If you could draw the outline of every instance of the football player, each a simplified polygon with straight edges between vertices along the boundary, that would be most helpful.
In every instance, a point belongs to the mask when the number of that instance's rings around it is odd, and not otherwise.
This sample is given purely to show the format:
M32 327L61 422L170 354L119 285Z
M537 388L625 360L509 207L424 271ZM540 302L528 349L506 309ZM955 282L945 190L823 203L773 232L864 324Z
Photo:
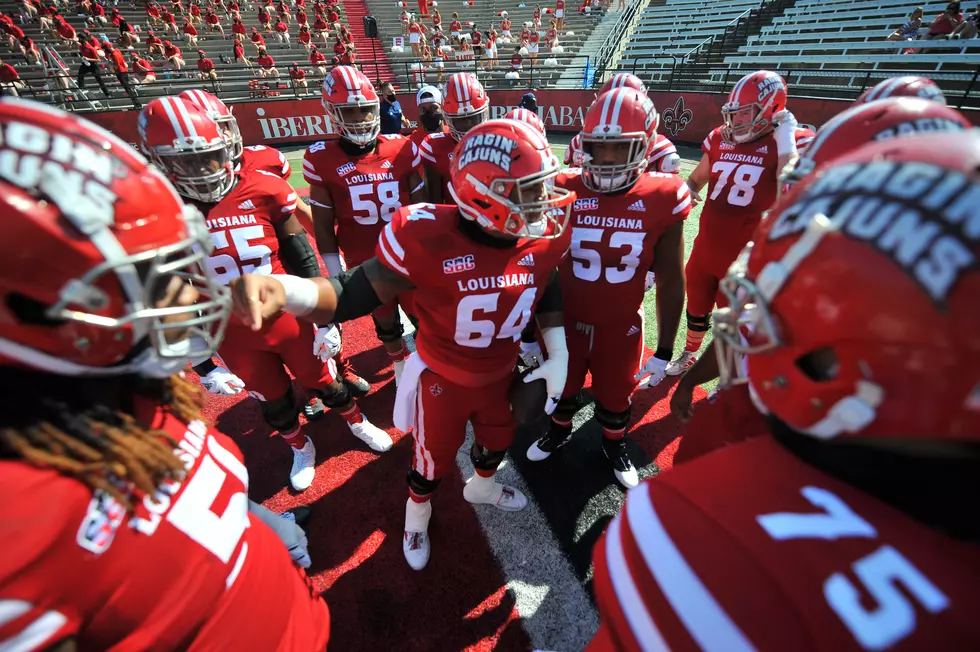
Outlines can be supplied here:
M305 233L294 214L297 198L294 190L280 176L261 170L236 170L222 130L206 111L179 98L163 98L150 102L140 115L141 145L154 163L167 174L179 193L205 211L215 250L207 261L216 278L224 284L244 273L265 274L280 273L287 269L305 277L320 277L319 265ZM393 443L390 437L364 417L345 384L338 380L332 356L339 347L335 327L319 328L285 313L268 320L261 331L255 332L234 320L229 326L219 353L229 369L242 379L252 397L259 399L264 420L290 445L294 457L289 480L296 492L310 487L315 475L315 447L301 429L291 381L285 366L309 392L342 415L354 435L376 451L387 451Z
M917 97L946 104L945 95L934 81L925 77L909 75L884 80L866 91L856 100L854 104L861 104L891 97Z
M576 398L591 371L596 420L602 427L602 448L619 482L628 488L638 485L638 474L626 450L626 433L630 416L630 396L636 386L644 345L643 301L646 271L653 266L657 278L658 349L642 376L654 376L645 383L658 383L670 359L684 303L683 224L691 208L690 192L680 176L646 171L650 151L654 146L659 117L652 101L642 92L624 86L599 95L585 116L582 137L582 167L566 169L555 183L577 195L571 216L571 251L560 268L569 356L568 379L548 431L528 449L528 460L542 461L570 439Z
M230 438L208 426L200 415L201 393L178 373L194 356L214 353L229 317L230 293L211 274L205 261L212 246L201 212L182 203L169 183L123 141L87 121L44 105L5 98L0 102L0 202L8 237L0 241L0 517L4 549L0 565L0 650L238 649L275 651L324 650L329 634L329 613L266 520L271 513L248 500L248 475L241 452Z
M476 472L463 489L464 499L473 504L489 504L508 512L523 509L528 500L518 489L494 482L494 475L514 437L515 425L509 397L522 329L535 315L549 358L524 381L544 380L548 397L544 411L551 413L564 388L568 356L561 312L561 295L557 268L569 245L570 233L566 226L574 194L552 185L561 167L540 133L522 122L495 119L472 128L461 140L450 173L456 206L414 205L400 209L380 237L376 256L342 276L328 279L303 279L292 276L246 276L233 293L240 312L257 327L280 309L312 319L344 321L363 315L402 292L414 289L416 314L420 322L416 339L417 351L408 359L396 399L395 425L404 431L412 427L415 445L402 550L412 569L422 569L429 561L430 543L427 531L432 509L430 500L442 477L455 468L455 454L464 440L467 421L472 424L476 440L470 454Z
M698 192L710 182L710 191L700 217L700 228L686 267L687 307L687 338L684 352L667 366L666 375L680 375L689 369L697 359L703 339L709 328L710 314L718 296L719 281L747 242L763 213L775 200L780 185L779 175L798 155L814 135L809 129L798 128L795 117L786 109L787 87L781 76L768 70L748 74L737 82L722 110L725 125L712 130L702 143L703 157L687 181L696 201Z
M973 496L980 495L980 333L973 324L980 287L980 235L967 224L980 224L980 135L966 133L925 135L870 143L819 168L779 201L755 233L753 246L723 281L733 303L716 318L715 344L746 356L747 383L769 426L765 434L666 471L633 491L595 548L594 587L603 625L590 650L678 649L863 651L980 648L980 520Z
M424 190L419 170L420 160L418 149L411 140L400 135L380 135L380 99L368 78L352 66L336 66L324 79L322 98L323 108L340 137L311 145L304 156L304 176L310 187L310 198L313 208L317 245L330 275L335 276L343 272L342 253L347 266L352 268L371 258L380 232L402 206L424 199ZM396 383L407 355L397 301L381 306L372 316L378 336L394 365Z
M231 155L236 168L242 171L258 170L277 175L288 182L291 175L291 167L285 156L278 150L264 145L244 146L237 120L229 107L215 95L199 89L181 91L178 97L207 111L223 130L231 145ZM244 385L239 378L223 367L215 365L210 359L194 366L194 370L201 376L202 384L209 392L221 395L232 395L242 391ZM363 395L370 391L370 385L359 375L340 349L334 357L339 375L354 395ZM310 206L299 197L294 214L311 237L315 235ZM314 419L323 415L324 407L320 399L315 399L304 408L308 418Z
M821 128L797 161L787 168L782 177L783 183L790 187L800 182L824 164L870 142L915 136L942 131L962 131L972 127L966 117L951 107L930 100L908 97L896 97L855 106L835 116ZM724 387L706 404L698 404L697 410L692 410L693 388L722 376L734 377L744 362L729 349L725 349L726 358L719 360L715 344L711 341L700 358L681 378L671 397L671 410L683 421L690 420L674 458L675 463L686 461L722 446L740 441L749 433L760 431L746 426L750 423L759 423L762 417L752 404L746 383Z
M473 74L464 72L451 75L447 81L442 108L444 119L448 128L448 133L436 133L427 135L420 147L426 193L429 202L436 204L450 204L454 201L448 189L453 159L453 152L464 134L473 127L489 119L490 107L490 100L482 85Z
M527 123L533 127L544 136L546 136L546 129L539 115L534 111L523 108L517 108L510 111L503 116L504 119L516 120Z

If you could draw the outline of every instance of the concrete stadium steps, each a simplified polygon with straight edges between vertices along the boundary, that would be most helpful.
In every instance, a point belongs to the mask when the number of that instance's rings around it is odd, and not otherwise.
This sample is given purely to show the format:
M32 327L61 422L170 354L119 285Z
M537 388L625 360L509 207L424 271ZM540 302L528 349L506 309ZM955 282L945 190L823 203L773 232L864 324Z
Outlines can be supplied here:
M380 39L370 39L365 34L363 22L364 17L369 16L370 12L365 0L341 0L347 19L347 24L352 36L363 71L372 81L393 82L397 81L388 60L388 56L383 43Z
M589 56L592 67L596 65L595 57L618 24L623 12L611 8L601 19L578 51L578 56L582 57ZM569 66L560 75L558 85L567 88L581 87L584 81L584 71L576 66Z

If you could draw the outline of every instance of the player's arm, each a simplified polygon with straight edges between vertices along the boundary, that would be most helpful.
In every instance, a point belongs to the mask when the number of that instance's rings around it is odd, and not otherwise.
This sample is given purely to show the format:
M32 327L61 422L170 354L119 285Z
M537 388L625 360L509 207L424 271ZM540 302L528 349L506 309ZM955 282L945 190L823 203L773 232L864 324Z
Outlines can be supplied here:
M443 204L445 199L443 196L443 180L440 174L433 166L424 166L423 170L425 194L429 203L438 204Z
M382 305L395 299L400 293L414 289L412 281L384 265L375 257L361 265L330 278L303 278L291 275L274 275L268 276L247 274L231 282L234 311L254 330L260 330L264 320L283 311L319 323L340 323L368 315Z
M336 276L343 272L335 230L335 220L334 203L328 188L322 186L310 185L310 200L317 247L328 271L331 276Z
M303 278L312 278L320 276L320 269L313 249L309 242L307 234L296 215L292 214L286 220L278 222L275 227L279 243L279 253L285 267L290 273Z
M313 217L311 207L301 198L299 198L296 205L295 213L302 218L301 223L313 223ZM310 234L311 237L315 237L315 234Z
M683 310L685 295L683 222L679 221L671 224L659 237L654 247L654 267L656 290L656 302L658 325L658 344L654 357L668 361L672 359L674 343Z
M525 377L524 382L528 383L540 379L545 379L549 399L545 406L545 412L550 415L557 406L567 380L568 353L563 315L563 302L559 274L556 268L552 274L541 298L535 308L535 319L541 331L541 337L546 350L547 358L537 369Z
M408 177L408 185L410 189L410 198L413 203L423 203L427 201L427 197L426 186L418 169L414 169Z
M777 148L777 199L781 194L783 184L781 180L788 166L795 166L799 156L796 138L798 123L794 115L789 110L783 110L773 115L773 120L776 124L774 131L774 138Z
M696 204L701 201L699 193L701 189L707 185L710 179L711 165L707 153L705 153L694 170L691 173L686 182L692 193L692 201Z
M715 343L713 339L694 364L680 379L671 398L670 403L671 412L683 422L689 420L692 414L693 391L697 387L718 378L720 374L717 356L715 352Z

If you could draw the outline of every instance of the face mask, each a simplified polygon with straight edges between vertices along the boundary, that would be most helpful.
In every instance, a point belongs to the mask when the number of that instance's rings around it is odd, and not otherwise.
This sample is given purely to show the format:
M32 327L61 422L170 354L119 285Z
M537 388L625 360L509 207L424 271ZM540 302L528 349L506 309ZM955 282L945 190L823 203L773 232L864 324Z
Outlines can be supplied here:
M428 132L432 132L438 130L441 126L443 122L443 114L438 111L429 111L420 113L419 120L422 125Z
M390 103L394 103L396 100L396 96L393 94L389 95L387 95L386 98Z
M540 237L545 233L548 223L547 219L543 218L543 217L535 222L526 223L526 228L530 236Z

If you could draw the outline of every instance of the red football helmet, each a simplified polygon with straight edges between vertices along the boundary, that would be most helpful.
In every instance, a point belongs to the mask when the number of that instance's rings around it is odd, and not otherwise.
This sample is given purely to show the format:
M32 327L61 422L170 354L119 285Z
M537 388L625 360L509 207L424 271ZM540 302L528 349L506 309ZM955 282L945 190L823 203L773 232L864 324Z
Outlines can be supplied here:
M614 192L632 185L646 168L651 151L656 139L659 117L652 101L645 93L629 88L619 88L600 95L590 107L585 117L581 137L582 153L580 157L583 183L590 189L597 192Z
M714 330L725 385L733 380L728 364L734 352L744 354L750 388L758 405L797 431L824 439L841 436L980 440L980 330L976 329L977 298L980 294L980 243L975 224L976 197L980 195L980 135L971 132L935 134L870 143L819 168L780 200L754 233L753 240L720 283L731 307L715 312Z
M565 152L564 163L567 166L581 166L582 158L581 133L577 133L569 143Z
M610 78L602 87L597 95L601 95L610 90L621 88L630 88L645 93L647 92L646 86L636 75L629 73L617 73Z
M960 112L943 104L923 99L907 97L896 97L854 106L831 119L819 131L796 162L793 168L783 175L782 182L791 185L797 183L823 164L857 148L868 142L912 135L917 135L945 131L970 129L971 124Z
M566 227L574 193L555 187L554 180L560 170L560 166L543 135L526 123L510 120L492 120L474 127L467 132L456 148L452 162L450 192L464 217L475 221L486 229L521 238L554 238L560 236Z
M212 118L224 131L230 142L232 158L237 165L243 154L243 141L237 121L230 108L224 102L214 95L204 90L194 89L182 91L178 97L209 112Z
M182 196L206 203L218 203L235 185L235 173L229 144L224 131L212 118L209 112L177 97L163 97L152 101L145 106L140 115L138 125L142 150L168 177Z
M721 107L725 125L721 133L723 139L730 143L740 143L749 142L773 130L773 115L787 108L787 84L781 76L772 71L758 71L744 77L736 83L729 96L729 101Z
M370 80L355 67L343 65L332 68L324 79L321 103L336 132L343 138L359 146L372 145L380 133L380 99Z
M443 104L443 111L450 134L458 141L473 127L486 121L489 116L490 101L482 85L472 73L454 73L447 81Z
M539 131L543 135L547 135L544 124L537 113L523 108L517 108L512 110L503 116L504 119L509 119L516 120L527 123Z
M230 309L230 291L216 283L207 270L206 259L213 247L202 214L195 208L183 205L171 185L137 153L112 134L72 114L35 103L9 98L0 101L0 160L4 161L0 189L0 203L6 234L0 242L0 364L16 364L60 375L117 375L130 373L165 378L183 368L191 358L210 357L220 342ZM200 292L196 305L158 308L162 291L173 289L170 283L190 283Z
M868 89L854 103L861 104L891 97L918 97L946 104L945 96L935 82L929 78L918 76L903 76L885 80Z

